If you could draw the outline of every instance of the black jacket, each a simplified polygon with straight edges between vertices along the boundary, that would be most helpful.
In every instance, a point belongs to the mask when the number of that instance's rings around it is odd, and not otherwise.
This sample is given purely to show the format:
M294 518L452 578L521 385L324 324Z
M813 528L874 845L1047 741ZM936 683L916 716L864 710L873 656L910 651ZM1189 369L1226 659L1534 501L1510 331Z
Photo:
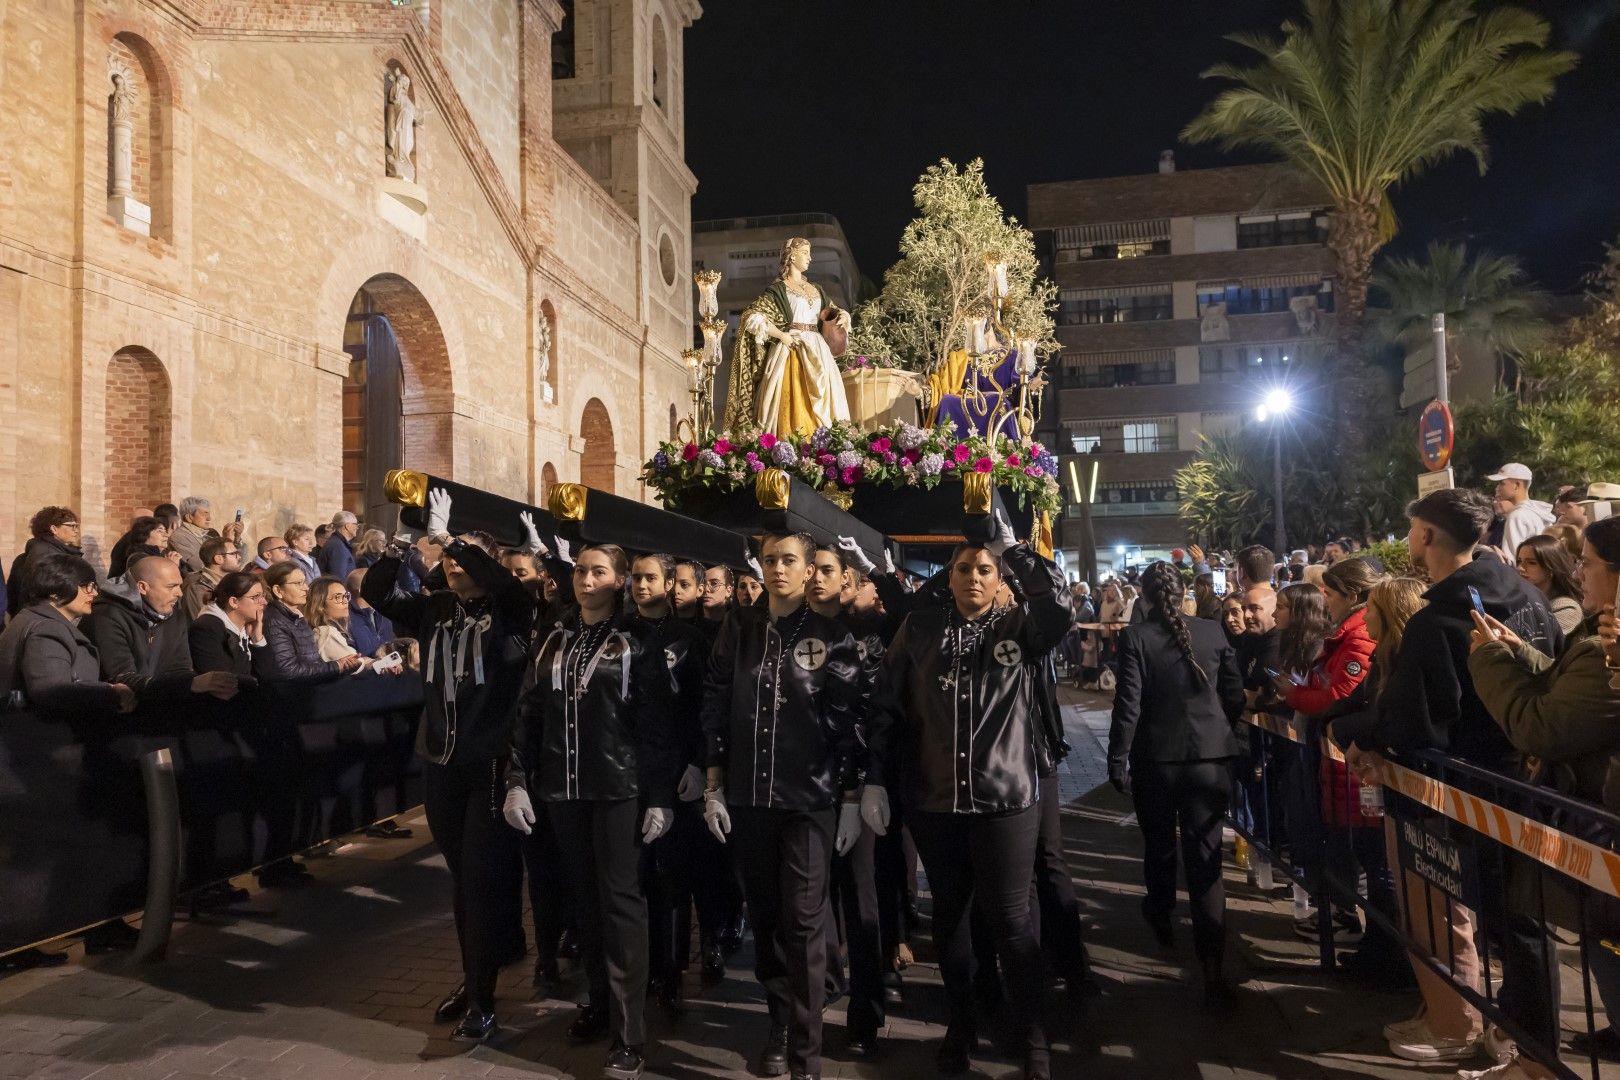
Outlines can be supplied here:
M257 677L261 657L269 649L267 644L256 646L236 630L235 626L215 613L219 610L211 606L189 625L188 640L193 668L198 672L229 672L240 677Z
M67 545L60 542L53 536L35 537L28 540L22 553L16 556L5 579L7 584L7 614L15 615L24 607L30 567L40 559L50 555L63 554L82 557L82 549L75 545Z
M109 683L102 681L97 650L83 633L45 601L25 607L0 631L0 709L19 692L24 699L17 703L49 718L76 719L109 719L117 715L118 695Z
M127 578L110 582L100 590L90 616L83 621L82 629L98 650L103 679L110 683L122 683L134 690L141 705L170 703L194 698L189 686L194 677L188 640L189 622L180 603L166 619L156 618Z
M263 620L263 632L267 645L261 658L259 675L270 681L324 681L339 677L340 670L336 662L322 660L312 628L302 616L289 610L279 601L272 599L266 604Z
M1472 629L1470 586L1477 590L1488 614L1500 620L1530 646L1551 657L1559 654L1564 636L1542 594L1501 561L1489 557L1467 564L1425 592L1426 603L1408 622L1379 702L1377 723L1354 742L1363 749L1403 751L1431 749L1448 753L1485 768L1516 774L1519 755L1476 695L1468 668L1469 643Z
M664 647L653 625L619 616L587 628L577 618L551 628L530 666L516 716L507 784L523 784L543 801L645 799L646 805L673 808L677 783L684 767L672 719L673 689Z
M1265 690L1273 685L1273 679L1266 671L1279 669L1280 631L1274 628L1262 634L1247 633L1240 635L1234 644L1243 690Z
M990 813L1023 809L1038 800L1038 777L1050 759L1041 711L1045 656L1065 637L1071 621L1070 595L1057 569L1025 545L1015 545L1002 558L1026 598L1023 604L993 612L970 623L952 605L931 605L911 612L888 648L870 734L872 748L868 782L884 785L898 781L906 807L934 813Z
M1167 627L1156 619L1128 627L1118 637L1118 670L1108 750L1111 772L1122 768L1125 762L1180 762L1234 757L1241 750L1234 726L1245 704L1234 652L1219 624L1209 620L1188 618L1184 620L1190 638L1192 655L1208 677L1202 685Z
M416 747L420 756L440 764L505 759L509 756L513 723L528 666L529 638L536 614L535 600L521 582L479 547L456 540L445 550L485 593L465 603L448 587L428 594L407 594L394 589L400 563L394 556L385 556L369 567L360 587L365 600L391 620L398 633L419 639L426 699Z
M797 611L773 621L766 605L734 609L723 623L710 659L703 709L706 765L725 767L727 801L738 805L801 811L826 809L845 791L853 789L861 752L859 722L863 695L861 663L854 636L838 622L816 614L804 602Z
M655 621L644 619L637 614L628 617L632 632L649 638L648 647L662 651L668 682L668 693L671 699L670 721L682 772L687 764L702 768L704 757L702 713L705 680L712 648L712 638L705 635L703 621L717 628L720 624L705 619L696 624L673 616Z

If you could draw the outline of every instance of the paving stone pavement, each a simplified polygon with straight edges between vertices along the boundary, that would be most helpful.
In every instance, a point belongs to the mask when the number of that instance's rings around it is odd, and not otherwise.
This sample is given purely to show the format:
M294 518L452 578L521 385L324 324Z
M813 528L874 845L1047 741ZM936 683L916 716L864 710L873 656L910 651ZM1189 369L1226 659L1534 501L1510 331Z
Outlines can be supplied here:
M527 962L506 969L500 983L501 1040L465 1053L430 1021L433 1004L460 980L444 866L418 816L413 840L355 840L310 863L318 883L298 890L257 892L245 915L179 926L166 961L137 967L124 958L75 959L63 968L22 973L0 980L0 1075L60 1080L178 1080L206 1076L247 1080L360 1080L401 1077L479 1077L496 1080L598 1075L606 1047L571 1045L564 1034L574 1008L570 1000L531 1001ZM1381 1053L1380 1024L1412 1013L1413 996L1346 991L1315 968L1306 944L1292 938L1288 905L1261 897L1233 867L1227 868L1237 967L1250 977L1236 1008L1207 1010L1192 975L1190 946L1168 955L1155 946L1138 916L1140 835L1124 816L1129 806L1102 783L1107 700L1064 689L1065 720L1075 752L1060 776L1067 854L1088 920L1088 938L1103 996L1086 1011L1058 993L1051 998L1056 1077L1320 1078L1449 1075L1449 1071L1400 1069ZM676 1019L652 1006L648 1078L742 1078L768 1023L745 947L720 986L704 989L690 972L687 1009ZM842 1006L828 1010L824 1077L929 1077L945 1006L936 968L921 962L906 971L907 1005L892 1014L880 1057L859 1063L842 1055ZM974 1077L1016 1077L1017 1066L986 1054L975 1061ZM930 951L925 928L914 945L924 960Z

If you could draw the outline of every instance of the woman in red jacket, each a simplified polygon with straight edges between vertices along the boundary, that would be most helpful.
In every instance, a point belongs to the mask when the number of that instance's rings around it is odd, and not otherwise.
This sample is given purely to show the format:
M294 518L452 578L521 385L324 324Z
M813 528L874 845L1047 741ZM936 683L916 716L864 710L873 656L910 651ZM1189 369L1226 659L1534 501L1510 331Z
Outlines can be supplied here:
M1323 576L1323 594L1328 613L1335 624L1303 684L1278 687L1286 702L1300 717L1308 719L1307 731L1314 743L1332 717L1356 706L1358 693L1368 673L1376 644L1366 629L1365 607L1370 590L1382 577L1367 560L1352 558L1335 563ZM1353 895L1358 875L1355 852L1366 845L1353 843L1351 828L1381 830L1382 820L1360 815L1360 786L1343 762L1322 754L1319 767L1321 810L1325 844L1325 871L1343 895ZM1343 905L1335 920L1335 937L1341 944L1360 935L1360 923L1349 903ZM1298 927L1299 935L1313 941L1318 933L1313 917ZM1381 833L1368 833L1374 841Z

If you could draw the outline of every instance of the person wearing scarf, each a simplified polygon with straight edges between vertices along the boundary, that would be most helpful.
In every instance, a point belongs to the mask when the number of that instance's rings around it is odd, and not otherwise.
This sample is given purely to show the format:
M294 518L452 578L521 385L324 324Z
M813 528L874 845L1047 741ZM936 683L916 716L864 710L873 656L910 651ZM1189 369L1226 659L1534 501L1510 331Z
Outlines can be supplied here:
M394 589L402 557L393 547L367 570L361 593L401 632L422 642L424 704L416 750L422 761L424 806L431 833L445 856L452 877L455 916L465 980L434 1012L440 1023L460 1018L450 1038L461 1043L482 1043L496 1032L494 1001L497 972L509 949L509 908L521 885L521 859L517 835L505 825L501 812L510 733L527 665L529 638L536 605L521 583L476 541L448 536L451 500L445 491L433 488L428 497L428 533L442 548L446 587L427 594L407 594Z

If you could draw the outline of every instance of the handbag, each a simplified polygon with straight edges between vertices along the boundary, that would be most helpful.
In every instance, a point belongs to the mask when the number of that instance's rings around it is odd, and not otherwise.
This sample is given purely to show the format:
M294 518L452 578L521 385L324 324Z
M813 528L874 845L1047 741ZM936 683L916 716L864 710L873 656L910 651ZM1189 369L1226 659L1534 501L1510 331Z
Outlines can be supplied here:
M848 333L836 319L841 310L830 304L819 316L821 334L833 357L838 358L846 353L848 346Z

